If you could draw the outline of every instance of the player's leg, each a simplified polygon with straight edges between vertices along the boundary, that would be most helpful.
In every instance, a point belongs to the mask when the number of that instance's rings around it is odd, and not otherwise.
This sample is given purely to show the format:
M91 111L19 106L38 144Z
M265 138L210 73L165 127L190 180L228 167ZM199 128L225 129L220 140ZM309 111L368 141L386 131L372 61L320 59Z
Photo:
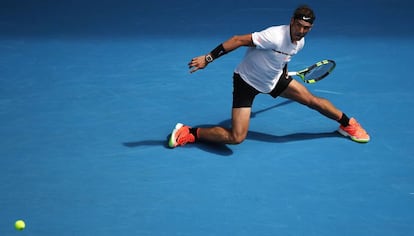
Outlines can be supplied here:
M227 128L219 126L211 127L204 127L192 128L188 126L178 123L175 128L172 132L169 141L168 145L172 148L179 146L182 146L188 143L193 143L199 140L204 141L220 143L227 144L239 144L245 139L247 135L250 118L251 108L249 107L245 107L241 108L232 108L232 128Z
M192 128L181 124L177 124L170 137L169 142L169 146L173 148L173 147L185 145L187 143L192 143L198 140L228 144L239 144L246 138L248 130L251 112L251 108L254 98L259 92L244 81L238 74L234 74L233 81L233 95L232 118L232 128L227 128L218 126L205 128L205 127Z
M248 130L250 118L251 111L251 107L245 107L241 108L232 108L232 128L226 128L218 126L209 128L198 128L197 133L198 139L201 140L229 144L238 144L242 142L246 138Z
M284 90L281 96L298 102L307 106L319 112L325 116L331 119L335 120L341 124L338 130L338 132L347 137L349 137L354 141L364 143L369 141L370 137L368 134L354 118L349 119L344 113L334 106L331 102L326 99L315 96L309 92L309 90L303 85L295 80L292 80L288 87Z
M239 144L246 138L248 130L251 112L251 108L255 97L259 92L244 81L240 76L241 75L235 73L233 77L233 93L232 116L232 127L230 128L219 127L205 128L197 128L197 134L198 139L212 142L216 142L228 144Z
M319 112L325 116L331 119L335 120L339 120L343 113L338 109L329 101L323 98L317 97L310 93L308 89L303 85L296 80L292 80L289 84L287 88L282 92L281 96L295 101L307 106Z

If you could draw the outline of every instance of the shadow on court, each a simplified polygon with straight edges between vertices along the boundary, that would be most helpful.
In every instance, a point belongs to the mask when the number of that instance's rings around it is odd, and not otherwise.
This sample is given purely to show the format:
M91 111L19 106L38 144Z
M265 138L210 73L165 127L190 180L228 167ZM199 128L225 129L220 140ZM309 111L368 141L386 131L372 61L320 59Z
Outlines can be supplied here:
M327 138L345 138L336 132L337 131L318 133L297 133L285 135L279 135L281 136L254 131L249 131L247 135L246 139L274 143L282 143L316 139ZM230 145L208 142L202 142L182 147L180 148L198 148L204 151L215 154L225 156L229 156L233 154L233 151L228 147L232 145ZM125 142L122 144L126 147L133 148L144 146L161 146L168 149L168 143L169 135L163 140L147 140L131 142ZM281 106L288 105L294 101L287 100L278 104L256 111L251 113L251 118L257 117L257 115L276 108ZM231 127L231 119L227 119L217 124L210 124L196 125L196 127L210 127L214 126Z
M316 139L327 138L334 138L332 137L341 138L346 138L341 135L335 131L331 132L315 133L297 133L279 136L277 135L268 134L260 132L250 131L249 131L246 139L261 141L265 142L280 143L299 141Z
M324 138L345 138L339 134L335 131L331 132L315 133L297 133L285 135L276 135L253 131L249 131L246 139L272 143L283 143ZM197 148L210 153L223 156L229 156L233 154L233 152L229 145L216 143L206 142L202 142L194 144L189 145L179 148ZM138 148L144 146L160 146L169 149L168 144L168 138L162 140L148 140L129 142L124 142L123 145L129 148Z
M195 144L186 146L179 148L198 148L206 152L212 153L218 155L225 156L229 156L233 154L233 152L227 145L223 144L207 142L203 142ZM134 148L145 146L161 146L167 149L169 149L168 142L170 135L169 135L163 140L147 140L131 142L124 142L123 144L125 147Z

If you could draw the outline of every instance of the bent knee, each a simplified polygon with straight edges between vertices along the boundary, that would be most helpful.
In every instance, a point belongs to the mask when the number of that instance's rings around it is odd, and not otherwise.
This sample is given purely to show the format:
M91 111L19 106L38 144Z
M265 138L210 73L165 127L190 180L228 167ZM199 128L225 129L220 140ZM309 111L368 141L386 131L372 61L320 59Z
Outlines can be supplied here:
M232 134L232 142L230 143L235 144L240 144L246 139L247 133L245 134Z

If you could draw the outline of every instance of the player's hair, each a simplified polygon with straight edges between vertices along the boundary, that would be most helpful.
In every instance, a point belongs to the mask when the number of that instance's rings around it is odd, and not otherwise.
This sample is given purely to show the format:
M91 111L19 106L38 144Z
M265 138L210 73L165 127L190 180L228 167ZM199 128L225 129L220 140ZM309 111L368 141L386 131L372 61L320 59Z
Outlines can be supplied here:
M307 5L302 5L297 8L296 9L293 14L293 18L303 20L312 24L316 18L316 17L313 10Z

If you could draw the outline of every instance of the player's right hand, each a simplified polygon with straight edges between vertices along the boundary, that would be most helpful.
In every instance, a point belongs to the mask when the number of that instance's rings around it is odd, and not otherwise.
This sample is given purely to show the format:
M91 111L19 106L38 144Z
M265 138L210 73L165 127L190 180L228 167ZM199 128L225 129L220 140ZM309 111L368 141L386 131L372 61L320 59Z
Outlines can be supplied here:
M204 69L207 65L208 64L205 58L205 55L201 55L203 56L200 56L193 58L192 59L188 64L190 71L190 73L192 73L200 69Z

